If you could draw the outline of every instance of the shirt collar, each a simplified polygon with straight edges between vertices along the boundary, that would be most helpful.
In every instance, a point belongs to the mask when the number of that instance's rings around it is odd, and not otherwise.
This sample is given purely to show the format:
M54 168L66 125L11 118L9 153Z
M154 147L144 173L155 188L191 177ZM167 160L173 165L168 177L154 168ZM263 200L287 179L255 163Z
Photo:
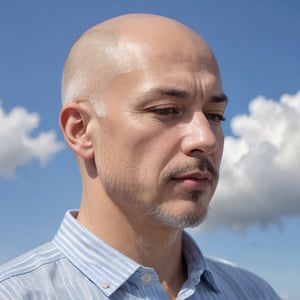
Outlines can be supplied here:
M78 211L67 211L60 227L52 242L56 245L56 246L76 268L94 283L108 297L112 295L115 291L132 277L133 274L143 267L111 247L90 232L76 220ZM219 291L212 274L207 265L206 261L199 248L192 238L184 230L182 243L183 251L183 255L187 264L188 272L188 282L193 285L197 285L202 279L215 291Z
M207 262L200 249L191 236L185 231L183 231L182 249L185 260L187 265L188 271L188 281L192 281L194 285L198 284L202 279L216 292L220 292L219 288L218 288L212 273L211 270L209 270Z
M112 294L132 276L141 266L135 262L109 246L82 226L76 219L78 211L68 211L65 216L57 233L53 240L53 242L56 246L78 270L91 280L97 286L101 289L103 293L109 297Z

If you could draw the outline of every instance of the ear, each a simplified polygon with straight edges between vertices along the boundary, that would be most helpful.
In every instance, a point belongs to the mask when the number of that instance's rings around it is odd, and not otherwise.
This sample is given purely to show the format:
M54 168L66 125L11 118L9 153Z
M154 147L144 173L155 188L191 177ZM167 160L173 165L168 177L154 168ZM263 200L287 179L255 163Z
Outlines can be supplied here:
M76 154L85 160L93 159L94 155L93 143L91 139L87 133L87 127L89 120L88 116L82 109L79 104L74 102L67 105L62 108L60 115L59 121L61 130L68 145Z

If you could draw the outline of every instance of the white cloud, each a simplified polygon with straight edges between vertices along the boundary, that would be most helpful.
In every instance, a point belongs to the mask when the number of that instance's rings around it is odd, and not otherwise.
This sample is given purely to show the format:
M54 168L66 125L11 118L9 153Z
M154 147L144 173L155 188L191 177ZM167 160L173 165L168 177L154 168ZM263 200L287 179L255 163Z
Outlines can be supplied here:
M290 296L289 298L288 294L284 293L286 294L282 294L281 297L282 300L290 300Z
M54 154L55 154L62 149L63 145L62 143L56 140L56 135L53 131L43 132L34 137L31 136L32 131L38 127L40 119L38 113L30 113L24 108L20 107L16 107L6 114L0 103L0 139L1 143L0 152L0 176L8 178L13 177L16 171L16 167L20 165L24 165L33 159L38 159L43 166Z
M279 223L285 217L300 216L300 91L295 95L283 95L278 102L260 96L250 102L248 115L238 115L232 121L231 126L234 136L226 136L221 176L217 191L211 204L211 208L207 219L201 227L207 229L230 228L241 232L250 225L257 224L264 226L274 223Z
M291 295L290 293L282 293L280 296L282 300L298 300L300 299L299 295L294 295L296 294Z

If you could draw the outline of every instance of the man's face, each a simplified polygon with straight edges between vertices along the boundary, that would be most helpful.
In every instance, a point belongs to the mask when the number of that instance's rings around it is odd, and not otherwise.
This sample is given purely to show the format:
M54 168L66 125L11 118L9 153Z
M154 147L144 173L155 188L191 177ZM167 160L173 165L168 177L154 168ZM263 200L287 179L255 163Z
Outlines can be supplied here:
M126 72L115 77L104 96L107 114L103 117L96 117L94 121L93 133L95 160L99 179L107 195L128 217L143 218L166 226L179 227L194 226L200 223L206 214L208 205L216 187L224 140L221 122L226 105L216 64L210 55L202 55L194 45L186 45L183 51L176 47L159 50L140 46L138 55L134 54L128 58L131 68Z

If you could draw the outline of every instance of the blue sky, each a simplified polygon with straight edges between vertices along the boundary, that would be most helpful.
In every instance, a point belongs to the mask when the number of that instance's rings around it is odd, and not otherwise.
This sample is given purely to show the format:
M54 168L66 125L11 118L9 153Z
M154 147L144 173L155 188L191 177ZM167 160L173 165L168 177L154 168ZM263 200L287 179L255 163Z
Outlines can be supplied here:
M218 59L223 79L224 89L230 100L225 127L226 140L224 161L219 189L214 198L206 224L191 232L207 255L222 257L259 274L272 284L284 300L300 299L298 286L300 281L300 240L299 236L300 220L299 150L300 144L300 54L300 2L275 0L229 1L203 0L199 1L159 0L146 1L138 0L93 0L85 1L73 0L33 1L1 0L0 5L0 187L0 264L52 238L66 210L79 207L81 188L79 173L74 157L64 144L57 122L60 105L60 81L64 59L70 46L81 33L96 23L121 14L137 12L161 14L181 21L199 33L210 45Z

